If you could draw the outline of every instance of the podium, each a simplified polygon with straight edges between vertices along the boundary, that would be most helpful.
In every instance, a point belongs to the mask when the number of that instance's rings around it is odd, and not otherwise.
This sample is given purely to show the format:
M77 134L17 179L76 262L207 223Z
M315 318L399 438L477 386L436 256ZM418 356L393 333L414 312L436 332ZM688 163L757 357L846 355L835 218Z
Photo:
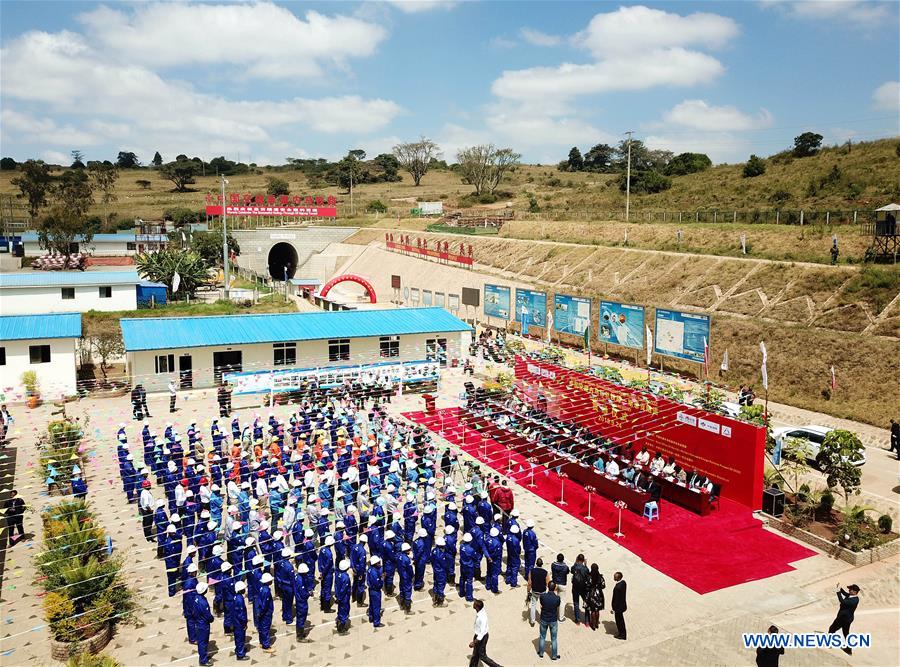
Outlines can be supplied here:
M774 517L779 517L783 515L785 498L784 493L775 487L764 490L763 495L762 509L766 513Z
M423 394L422 397L425 402L425 413L432 413L436 412L436 396L429 394Z

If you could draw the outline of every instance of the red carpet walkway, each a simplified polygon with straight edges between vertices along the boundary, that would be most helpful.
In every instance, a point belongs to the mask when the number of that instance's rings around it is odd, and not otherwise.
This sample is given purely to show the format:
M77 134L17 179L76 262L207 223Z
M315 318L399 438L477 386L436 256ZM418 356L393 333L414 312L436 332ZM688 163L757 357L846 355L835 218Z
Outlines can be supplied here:
M591 499L592 521L586 521L588 497L583 487L569 479L564 479L566 504L559 508L619 543L654 568L701 594L793 570L790 563L815 555L814 551L765 530L746 507L725 499L721 499L721 507L704 517L663 500L660 505L661 520L650 522L627 509L621 513L623 538L615 539L619 512L607 498L594 494ZM457 419L458 409L452 408L429 414L418 412L405 413L406 417L436 432L443 430L444 437L471 455L499 470L507 469L508 450L492 439L486 439L483 446L478 430L462 425ZM535 487L529 489L545 500L558 504L562 480L553 472L538 466L533 475ZM530 464L520 455L512 454L512 476L525 488L531 481Z

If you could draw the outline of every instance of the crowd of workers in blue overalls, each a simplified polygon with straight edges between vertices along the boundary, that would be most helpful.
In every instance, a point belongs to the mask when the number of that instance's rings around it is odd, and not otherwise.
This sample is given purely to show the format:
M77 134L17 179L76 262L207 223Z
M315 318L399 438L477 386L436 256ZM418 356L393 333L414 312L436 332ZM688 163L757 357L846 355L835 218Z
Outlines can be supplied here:
M308 641L310 598L317 595L322 612L335 613L337 633L348 633L351 603L367 608L368 619L375 628L382 627L383 596L396 594L399 607L410 614L413 592L425 589L427 568L432 570L430 593L434 606L444 606L447 586L455 586L460 596L473 601L473 579L483 580L485 589L498 594L502 574L508 586L517 587L521 569L527 581L539 547L532 520L520 523L517 510L504 511L491 503L489 493L499 478L485 479L478 466L458 466L449 449L437 451L426 431L389 416L377 402L370 404L346 395L304 400L285 422L271 413L242 426L237 416L228 425L212 419L208 442L195 422L182 434L169 422L160 436L145 422L138 438L143 456L134 456L124 423L117 432L117 456L122 484L129 503L137 503L146 540L157 544L157 557L164 562L170 598L180 593L189 642L197 646L201 666L209 664L208 648L211 625L222 616L225 633L233 637L236 660L247 660L249 619L253 621L261 651L273 653L273 621L276 597L280 602L282 623L295 627L297 641ZM213 591L212 606L205 595L210 587Z

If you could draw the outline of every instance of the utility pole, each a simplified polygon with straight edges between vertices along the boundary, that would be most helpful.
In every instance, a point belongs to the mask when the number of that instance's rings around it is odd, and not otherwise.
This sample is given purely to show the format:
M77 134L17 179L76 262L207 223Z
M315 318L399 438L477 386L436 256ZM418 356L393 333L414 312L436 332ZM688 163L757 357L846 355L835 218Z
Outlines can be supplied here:
M627 150L627 164L626 187L626 202L625 221L629 223L630 207L630 185L631 163L631 144L633 131L627 131L628 139Z
M353 188L353 166L351 166L350 173L350 197L351 215L354 215L354 211Z
M222 211L223 257L224 296L226 301L230 301L229 278L229 262L227 236L226 213L227 202L225 194L225 186L228 182L223 175L221 181Z

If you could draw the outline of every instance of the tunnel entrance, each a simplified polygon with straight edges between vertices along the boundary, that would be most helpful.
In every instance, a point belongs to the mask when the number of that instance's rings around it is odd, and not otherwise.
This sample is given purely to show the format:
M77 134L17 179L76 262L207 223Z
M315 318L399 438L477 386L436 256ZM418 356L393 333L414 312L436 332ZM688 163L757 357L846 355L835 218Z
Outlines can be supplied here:
M290 244L285 242L279 242L272 246L268 255L268 265L270 276L277 280L287 280L293 278L297 270L298 256L296 249Z

